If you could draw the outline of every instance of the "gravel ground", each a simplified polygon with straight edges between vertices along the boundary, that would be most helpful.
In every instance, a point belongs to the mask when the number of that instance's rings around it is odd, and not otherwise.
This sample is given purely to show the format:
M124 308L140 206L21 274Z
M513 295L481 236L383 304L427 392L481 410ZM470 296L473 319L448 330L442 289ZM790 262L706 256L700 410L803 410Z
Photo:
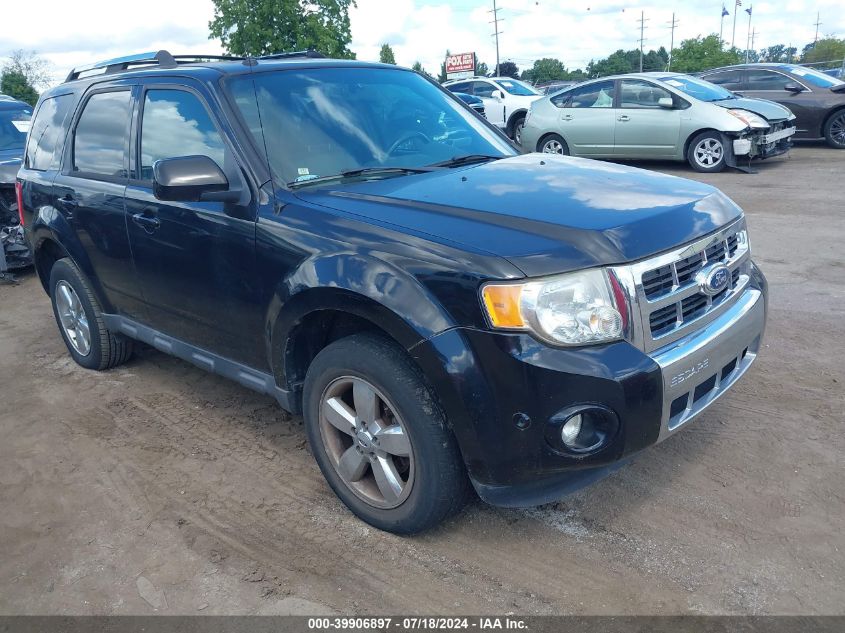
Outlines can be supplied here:
M597 485L555 504L523 511L493 509L476 500L459 516L425 536L402 538L372 530L347 512L328 489L308 452L301 420L278 410L273 401L148 348L120 369L98 374L76 367L62 345L47 299L33 275L0 292L0 614L294 613L741 614L845 614L845 485L843 420L845 351L842 176L845 172L845 153L806 143L786 157L763 163L755 176L732 172L703 176L669 163L639 165L717 184L747 211L753 252L771 282L771 311L765 344L758 362L739 385L684 431L639 455L635 462Z

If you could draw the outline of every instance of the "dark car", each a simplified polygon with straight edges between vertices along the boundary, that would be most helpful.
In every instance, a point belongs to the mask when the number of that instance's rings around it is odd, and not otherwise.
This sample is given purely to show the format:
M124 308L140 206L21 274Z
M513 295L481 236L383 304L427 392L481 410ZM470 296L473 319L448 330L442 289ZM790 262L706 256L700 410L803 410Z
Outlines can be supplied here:
M454 92L453 94L466 104L477 113L481 116L485 116L485 109L484 102L478 97L466 93Z
M535 88L545 95L552 94L575 85L579 82L575 81L565 81L562 80L558 81L542 82L534 85Z
M0 276L4 276L11 270L19 269L31 265L31 254L24 238L24 233L20 225L15 188L16 175L20 167L27 133L29 128L32 111L31 106L6 95L0 95Z
M638 451L671 436L722 395L749 369L760 348L766 316L766 280L752 261L743 211L727 197L704 184L627 167L560 156L520 155L503 134L420 73L389 65L291 55L218 61L178 59L163 52L101 63L42 95L35 114L24 164L19 174L25 224L41 282L50 296L58 327L72 358L84 368L105 370L127 360L138 340L274 397L288 412L301 413L311 450L330 486L355 514L378 528L406 534L432 526L461 507L473 487L483 499L498 505L531 505L554 500L609 473Z
M839 149L845 149L845 82L812 68L792 64L770 63L761 63L732 66L705 71L699 74L702 78L748 97L767 99L788 107L796 116L796 139L825 139L829 146Z

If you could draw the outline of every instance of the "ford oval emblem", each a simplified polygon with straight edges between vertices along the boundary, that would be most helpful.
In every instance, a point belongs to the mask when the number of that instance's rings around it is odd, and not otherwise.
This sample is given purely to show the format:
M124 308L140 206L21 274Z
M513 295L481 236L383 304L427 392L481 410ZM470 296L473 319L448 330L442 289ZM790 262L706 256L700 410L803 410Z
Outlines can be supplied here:
M700 291L709 296L715 296L727 288L730 282L731 277L731 273L728 267L722 263L716 263L702 269L696 276Z

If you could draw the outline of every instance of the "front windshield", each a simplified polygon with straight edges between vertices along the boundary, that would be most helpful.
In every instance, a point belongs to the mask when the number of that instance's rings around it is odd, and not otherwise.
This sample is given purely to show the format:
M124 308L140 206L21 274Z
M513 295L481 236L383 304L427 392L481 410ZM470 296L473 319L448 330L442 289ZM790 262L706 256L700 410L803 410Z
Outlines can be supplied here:
M796 75L814 86L826 88L842 85L844 82L834 77L811 68L800 66L784 66L783 69Z
M663 82L681 91L690 96L703 101L710 102L724 100L734 98L733 93L717 85L704 80L686 75L679 75L672 77L663 79Z
M0 151L5 150L14 150L19 149L23 152L26 136L29 129L32 110L26 106L21 108L0 110Z
M518 80L508 79L503 79L501 80L496 80L496 83L510 94L518 96L527 96L540 95L540 93L530 86Z
M259 147L265 147L274 181L280 185L305 182L351 170L379 168L422 168L460 156L480 154L505 157L517 154L511 146L453 97L416 73L398 69L351 67L329 67L272 71L235 77L231 84L233 96Z

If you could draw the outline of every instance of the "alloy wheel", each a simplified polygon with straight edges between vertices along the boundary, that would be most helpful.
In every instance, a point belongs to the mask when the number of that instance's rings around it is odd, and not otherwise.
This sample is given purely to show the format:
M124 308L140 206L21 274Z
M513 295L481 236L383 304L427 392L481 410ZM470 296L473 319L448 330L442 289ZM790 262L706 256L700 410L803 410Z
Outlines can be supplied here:
M845 146L845 112L836 116L831 123L830 128L830 135L833 141L838 145Z
M542 147L542 153L557 154L563 154L563 148L561 143L556 140L552 139L545 142Z
M327 386L321 398L319 417L320 434L326 451L335 470L345 485L357 496L370 505L385 509L399 507L408 497L413 487L415 470L413 449L406 429L395 408L379 390L361 377L345 376L336 379Z
M521 146L521 140L522 132L524 125L523 121L519 121L514 127L514 139L517 144Z
M82 356L86 356L90 353L91 347L90 327L83 307L76 292L70 284L63 280L56 285L56 305L62 327L67 338L70 342L74 350Z
M714 166L722 160L723 154L723 146L721 142L713 138L705 138L694 148L694 156L697 163L704 168L709 168Z

